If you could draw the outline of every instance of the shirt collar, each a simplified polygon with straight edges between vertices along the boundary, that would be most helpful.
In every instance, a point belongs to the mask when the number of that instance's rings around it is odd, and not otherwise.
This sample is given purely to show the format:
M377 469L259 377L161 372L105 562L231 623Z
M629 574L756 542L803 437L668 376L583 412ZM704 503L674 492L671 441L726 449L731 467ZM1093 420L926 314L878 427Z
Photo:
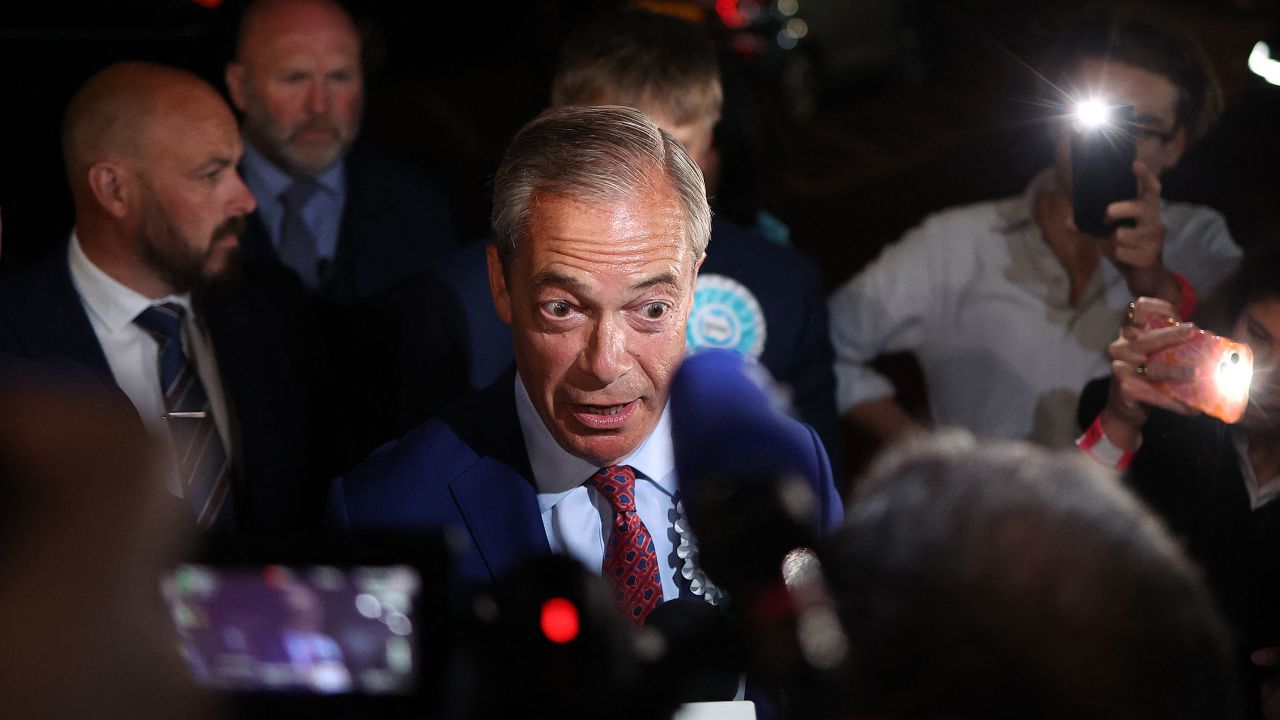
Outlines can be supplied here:
M116 332L130 325L138 315L152 305L170 302L179 303L190 315L191 307L189 293L176 294L157 299L151 299L122 284L93 263L84 252L77 236L73 230L68 250L68 263L73 282L79 292L86 307L100 322L112 332Z
M251 186L259 203L265 201L276 202L282 193L294 182L294 178L269 160L255 148L246 138L243 143L244 153L241 163L246 182ZM334 196L339 196L345 191L345 159L340 159L315 178L322 191Z
M1260 484L1255 474L1248 453L1248 443L1243 433L1232 433L1232 441L1238 455L1241 472L1250 499L1251 509L1255 511L1280 496L1280 478L1271 478L1266 484Z
M1008 232L1027 225L1034 221L1035 205L1040 194L1054 188L1058 181L1054 167L1050 166L1037 173L1028 184L1021 195L1012 202L1006 204L1001 215L1003 222L1003 231Z
M518 373L514 380L517 413L538 492L540 509L544 512L552 507L569 492L580 486L598 470L597 466L564 450L554 438L539 416ZM668 495L675 494L674 461L671 437L669 408L665 407L654 429L638 448L622 460L619 464L629 465Z

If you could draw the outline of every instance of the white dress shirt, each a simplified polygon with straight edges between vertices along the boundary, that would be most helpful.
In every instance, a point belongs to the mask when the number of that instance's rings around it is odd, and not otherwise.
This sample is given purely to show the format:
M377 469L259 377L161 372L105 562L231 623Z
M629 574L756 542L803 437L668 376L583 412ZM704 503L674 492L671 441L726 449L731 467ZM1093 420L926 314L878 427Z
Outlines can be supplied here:
M187 357L193 360L210 402L215 422L228 457L232 457L227 410L211 342L191 307L189 293L152 300L120 283L94 264L83 251L78 238L73 232L68 251L68 263L73 284L79 295L116 383L131 401L147 429L155 436L166 438L163 447L171 448L165 417L166 410L161 387L158 353L159 345L151 334L132 321L149 306L172 302L181 305L186 311L183 322L182 343ZM177 472L177 462L171 457L173 471L169 473L168 487L178 495L182 494Z
M1030 440L1050 446L1068 446L1079 434L1075 411L1081 390L1091 379L1110 374L1108 346L1115 337L1133 294L1112 262L1102 261L1076 307L1068 303L1070 278L1034 220L1036 198L1056 181L1052 169L1045 169L1019 197L949 209L927 218L832 295L829 304L832 341L836 356L837 404L842 415L854 405L892 395L892 385L869 365L879 354L912 351L922 367L932 418L938 426L963 426L980 437ZM1164 249L1165 266L1188 279L1201 298L1206 296L1237 266L1242 253L1230 237L1223 217L1208 207L1162 201L1160 213L1167 231Z
M516 409L538 491L537 496L543 524L551 550L574 557L596 573L602 572L605 545L612 525L613 511L607 500L583 484L600 468L567 452L555 440L540 418L518 373L515 382ZM653 431L638 448L618 464L632 466L637 472L635 497L637 513L653 539L665 601L680 596L676 578L682 562L675 556L676 536L673 526L676 515L674 495L677 488L668 407L664 409Z

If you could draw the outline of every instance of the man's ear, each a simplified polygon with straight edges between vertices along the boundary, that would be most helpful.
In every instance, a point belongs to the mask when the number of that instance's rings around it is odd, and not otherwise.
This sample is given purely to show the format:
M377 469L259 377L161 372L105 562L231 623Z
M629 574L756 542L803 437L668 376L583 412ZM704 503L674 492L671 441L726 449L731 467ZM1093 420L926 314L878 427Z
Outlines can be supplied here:
M225 80L230 98L235 107L242 112L245 110L244 89L244 75L245 69L243 64L234 61L227 64L225 72Z
M89 190L99 205L110 215L115 218L120 218L127 214L131 198L131 190L125 169L114 162L97 162L88 169L86 178Z
M511 302L505 276L503 272L501 261L498 255L496 245L489 243L486 249L486 257L490 289L495 311L500 319L509 326L512 321L512 313Z

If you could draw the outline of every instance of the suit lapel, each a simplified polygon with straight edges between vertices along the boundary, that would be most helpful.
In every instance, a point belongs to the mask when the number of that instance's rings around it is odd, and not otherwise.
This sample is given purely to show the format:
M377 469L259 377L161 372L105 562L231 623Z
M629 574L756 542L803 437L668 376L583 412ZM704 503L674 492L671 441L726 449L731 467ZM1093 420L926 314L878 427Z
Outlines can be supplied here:
M495 580L503 576L515 565L529 556L549 553L550 549L543 526L527 451L516 413L514 394L515 371L513 367L482 392L482 398L468 414L474 415L458 425L473 429L460 438L481 457L479 462L450 483L450 491L467 526L473 542L491 577Z
M470 470L450 483L450 489L470 532L471 538L493 581L505 575L522 560L531 556L551 553L542 522L532 481L492 458L485 458Z

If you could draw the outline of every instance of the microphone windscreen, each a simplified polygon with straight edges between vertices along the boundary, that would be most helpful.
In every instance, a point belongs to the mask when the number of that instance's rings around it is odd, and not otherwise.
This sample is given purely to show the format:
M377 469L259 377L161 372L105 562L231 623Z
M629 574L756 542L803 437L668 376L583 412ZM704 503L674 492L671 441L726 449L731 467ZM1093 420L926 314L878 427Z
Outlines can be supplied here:
M813 476L814 445L811 436L788 415L785 402L765 369L754 361L736 352L724 350L706 350L686 358L673 380L670 399L674 459L681 487L692 493L697 482L709 475L763 478L799 473L816 489L819 479Z
M657 632L663 639L664 655L658 662L664 682L675 689L679 702L708 702L732 700L737 693L742 668L739 660L742 654L736 651L735 636L728 620L720 609L698 598L682 597L661 604L652 611L645 622L645 630Z

